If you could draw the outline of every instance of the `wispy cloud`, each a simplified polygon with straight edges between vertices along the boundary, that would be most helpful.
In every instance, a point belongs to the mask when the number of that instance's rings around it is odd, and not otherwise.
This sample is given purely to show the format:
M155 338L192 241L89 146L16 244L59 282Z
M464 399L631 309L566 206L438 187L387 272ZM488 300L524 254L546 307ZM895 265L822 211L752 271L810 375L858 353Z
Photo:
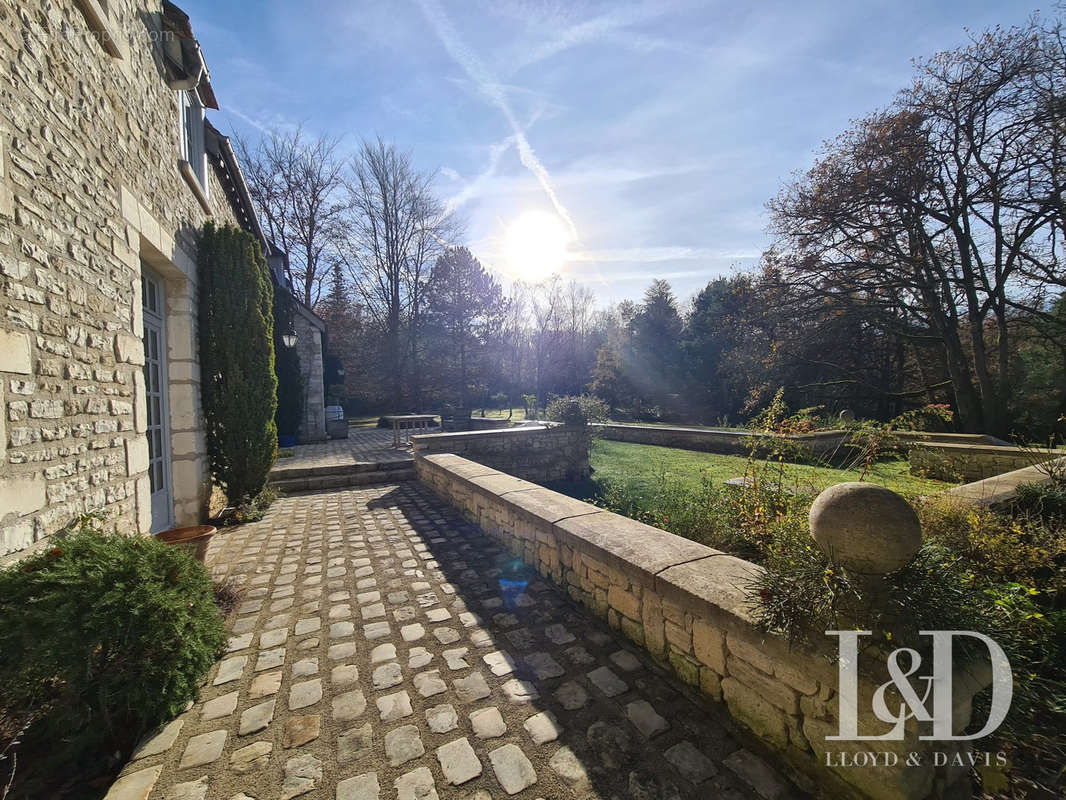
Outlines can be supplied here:
M269 118L253 116L228 103L221 109L222 113L229 114L237 118L266 136L276 132L292 132L303 127L302 123L277 113L271 114Z
M522 163L536 178L558 214L565 221L575 241L579 238L576 227L569 212L558 196L550 175L537 156L529 142L499 83L485 65L465 43L435 0L421 0L420 5L424 14L451 57L477 85L482 95L503 114L513 132L513 140Z
M508 137L503 140L490 146L489 163L485 170L478 175L458 192L446 201L446 209L450 213L456 210L468 201L480 195L484 190L485 185L489 183L494 177L501 158L514 144L514 137ZM459 177L457 172L455 177Z
M568 253L568 260L574 262L598 262L652 263L697 260L736 260L758 258L761 252L755 250L724 251L708 248L673 246L625 248L603 250L579 250Z
M676 52L680 49L689 49L680 43L625 30L630 27L644 23L661 16L671 10L671 4L660 2L618 8L563 29L557 36L525 53L511 68L512 74L524 68L539 63L574 47L598 41L607 41L624 46L639 52L649 52L660 49L669 49Z

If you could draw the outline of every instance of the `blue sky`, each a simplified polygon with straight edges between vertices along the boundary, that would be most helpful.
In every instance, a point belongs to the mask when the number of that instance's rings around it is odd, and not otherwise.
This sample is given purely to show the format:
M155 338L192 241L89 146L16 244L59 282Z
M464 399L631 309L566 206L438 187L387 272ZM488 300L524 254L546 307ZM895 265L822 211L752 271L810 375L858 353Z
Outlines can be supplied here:
M210 115L220 130L253 138L262 130L303 125L308 132L341 135L343 150L354 151L361 137L381 136L410 151L419 168L437 171L437 191L466 222L466 242L485 263L507 277L517 277L504 255L508 226L533 209L557 215L571 236L562 273L590 285L602 304L639 297L652 278L666 277L684 300L712 278L755 263L768 242L764 204L791 173L809 166L821 142L843 131L850 121L888 103L911 77L911 59L965 43L965 30L1022 23L1035 6L1009 2L697 2L595 3L522 0L249 1L187 0L181 2L203 47L222 110Z

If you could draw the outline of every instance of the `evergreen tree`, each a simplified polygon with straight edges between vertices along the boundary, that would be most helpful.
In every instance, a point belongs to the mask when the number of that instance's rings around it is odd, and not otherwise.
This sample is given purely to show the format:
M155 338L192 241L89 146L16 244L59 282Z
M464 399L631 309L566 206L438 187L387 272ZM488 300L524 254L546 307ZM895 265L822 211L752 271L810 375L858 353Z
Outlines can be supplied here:
M437 259L433 269L427 296L428 329L437 336L430 344L436 356L433 360L441 374L445 390L458 400L461 408L468 408L472 389L486 389L476 381L489 373L489 345L500 337L506 304L499 284L464 246L449 249Z
M669 395L679 391L681 358L680 341L682 322L674 295L668 282L657 278L646 290L641 307L630 323L630 340L624 366L625 375L635 388L638 395L653 405L665 406Z
M202 399L212 473L223 488L231 504L243 502L262 491L277 453L277 430L274 418L277 405L277 384L273 338L273 290L259 244L253 237L231 225L218 227L208 221L203 228L198 249L199 300L199 335Z

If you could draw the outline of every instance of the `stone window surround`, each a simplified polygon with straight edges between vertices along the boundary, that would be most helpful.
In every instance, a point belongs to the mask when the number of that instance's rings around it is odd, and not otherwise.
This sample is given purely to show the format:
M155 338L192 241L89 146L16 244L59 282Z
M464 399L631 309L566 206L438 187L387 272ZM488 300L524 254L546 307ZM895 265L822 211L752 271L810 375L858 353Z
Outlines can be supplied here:
M116 34L116 27L105 0L77 0L77 4L81 10L94 36L106 52L115 59L125 59L126 55L123 50L120 40Z
M189 186L204 212L210 215L211 209L209 202L206 176L208 167L205 142L206 136L205 126L206 120L203 102L195 89L177 91L178 122L179 130L179 153L178 168L184 180ZM196 125L199 132L198 136L190 136L190 125ZM189 116L195 111L199 118L193 121Z
M209 471L206 456L206 444L200 407L200 392L195 320L196 306L196 261L137 199L126 186L120 188L122 216L125 222L127 242L138 276L143 262L162 279L165 295L168 370L167 383L170 404L171 464L174 525L199 524L210 491ZM150 492L147 472L146 397L142 374L138 371L135 375L134 406L136 439L128 441L128 449L145 453L143 468L136 471L137 499L137 528L140 533L148 534L151 524ZM131 310L132 316L131 347L142 347L143 327L140 286L136 286Z

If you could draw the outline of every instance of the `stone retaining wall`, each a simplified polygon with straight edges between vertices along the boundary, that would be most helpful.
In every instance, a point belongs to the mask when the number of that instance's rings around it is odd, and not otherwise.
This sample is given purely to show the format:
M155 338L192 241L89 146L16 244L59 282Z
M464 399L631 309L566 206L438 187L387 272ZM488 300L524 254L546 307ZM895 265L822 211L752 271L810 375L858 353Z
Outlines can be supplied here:
M916 442L910 446L908 458L912 472L947 481L979 481L1013 471L1033 466L1034 455L1014 446L993 446L981 444L963 444L932 442ZM1065 451L1048 452L1049 458L1053 455L1066 455Z
M752 441L757 435L747 431L712 430L693 428L606 423L596 426L602 439L734 455L747 455L751 452ZM811 455L828 458L839 452L848 435L847 431L820 431L814 433L785 437L800 446Z
M726 454L747 455L750 451L754 434L748 431L725 430L610 423L597 426L602 438L612 440ZM847 452L843 447L849 435L847 430L829 430L785 437L800 445L811 455L828 458ZM995 438L981 434L964 434L899 431L893 435L906 447L913 441L949 444L991 446L1007 444Z
M732 717L806 777L816 796L860 796L889 799L939 797L966 785L968 770L933 766L932 751L954 744L921 742L912 719L902 742L827 741L825 737L837 734L837 668L831 661L832 653L792 650L782 638L762 633L755 625L746 588L761 569L746 561L568 497L453 454L428 454L416 445L416 471L421 482L553 582L565 588L571 596L644 649L710 700L724 703ZM900 754L919 753L922 766L845 768L826 766L828 758L872 750ZM883 665L862 664L859 685L860 708L868 709L874 688L889 679ZM955 727L960 731L969 721L971 698L981 682L956 678ZM860 733L883 729L868 710L859 712Z
M588 449L588 428L558 425L539 425L496 430L417 435L412 437L415 456L439 453L458 454L484 465L538 483L587 479L591 473Z
M999 507L1007 506L1016 498L1017 488L1024 484L1040 484L1049 483L1051 479L1047 472L1036 466L1028 466L1023 468L962 485L946 491L943 495L963 503L980 506ZM1066 469L1066 458L1059 460Z

